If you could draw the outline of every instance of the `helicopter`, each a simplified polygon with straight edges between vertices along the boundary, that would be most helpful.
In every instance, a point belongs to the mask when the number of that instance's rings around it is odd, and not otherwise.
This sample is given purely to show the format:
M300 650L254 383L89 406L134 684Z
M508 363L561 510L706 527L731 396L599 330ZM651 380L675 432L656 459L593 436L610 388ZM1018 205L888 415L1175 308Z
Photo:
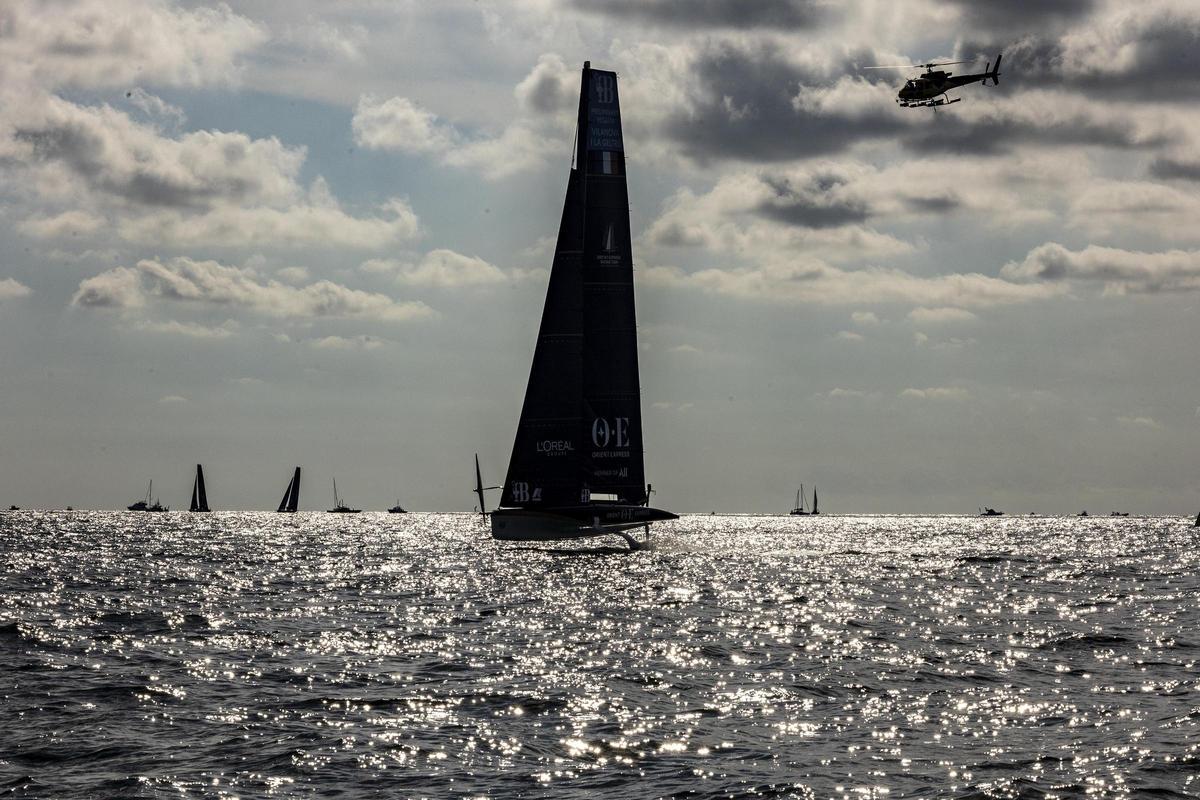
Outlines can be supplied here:
M999 81L1002 54L998 54L994 67L989 62L982 73L953 76L953 73L934 69L940 67L968 63L972 63L967 61L941 62L913 65L873 66L864 69L899 69L924 68L925 72L921 76L908 80L898 93L896 102L902 107L936 107L960 102L962 98L947 98L946 91L976 82L980 82L986 86L990 78L995 86Z

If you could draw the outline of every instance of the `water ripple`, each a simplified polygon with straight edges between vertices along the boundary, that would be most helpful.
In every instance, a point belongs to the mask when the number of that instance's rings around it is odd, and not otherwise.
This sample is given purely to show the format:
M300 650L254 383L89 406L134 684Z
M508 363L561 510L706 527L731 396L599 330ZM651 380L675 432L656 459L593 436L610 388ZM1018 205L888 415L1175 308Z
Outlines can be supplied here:
M0 713L0 793L21 797L292 797L381 795L427 797L655 797L1183 797L1200 795L1200 707L1196 707L1200 574L1195 536L1182 519L701 516L661 525L652 549L629 555L603 541L558 548L495 543L471 515L166 514L18 512L0 514Z

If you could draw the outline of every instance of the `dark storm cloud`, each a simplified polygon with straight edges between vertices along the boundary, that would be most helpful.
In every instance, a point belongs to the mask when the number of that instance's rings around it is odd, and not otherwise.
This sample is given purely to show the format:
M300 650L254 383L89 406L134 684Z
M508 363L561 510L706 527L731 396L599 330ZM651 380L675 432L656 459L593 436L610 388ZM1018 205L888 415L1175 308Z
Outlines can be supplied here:
M815 114L797 109L793 100L802 87L831 87L840 77L857 71L857 64L876 63L873 53L866 51L850 56L824 73L790 63L775 47L767 45L751 50L724 43L709 47L698 54L688 71L692 81L690 109L676 111L666 120L666 133L681 144L688 154L701 161L718 156L766 163L845 150L859 140L893 134L905 126L891 114L889 107L853 116Z
M863 222L872 215L862 200L839 198L830 191L846 183L842 177L833 175L823 176L818 175L805 185L796 187L787 177L765 176L761 180L772 192L771 197L755 209L759 215L786 224L810 228L830 228Z
M1098 121L1081 118L1034 122L1001 117L974 118L942 116L929 121L929 125L912 129L904 135L903 142L908 149L921 154L992 155L1010 152L1019 144L1037 144L1055 146L1101 146L1119 149L1155 149L1170 142L1165 136L1142 138L1132 124L1120 119Z
M835 104L830 112L798 108L794 101L802 89L828 89L844 76L860 74L859 65L875 62L872 52L852 54L822 71L792 63L771 45L752 50L723 42L700 51L688 70L690 107L675 110L665 121L665 131L688 155L700 161L721 158L767 163L843 152L863 140L892 138L914 153L925 154L992 155L1006 153L1023 143L1054 146L1089 145L1126 149L1159 147L1171 141L1163 135L1151 138L1140 135L1132 120L1119 116L1101 120L1082 115L1060 119L1019 118L1003 115L940 114L928 109L913 109L898 117L889 102L881 98L877 109L843 114ZM969 90L1015 93L1021 90L1006 82L997 89L974 86Z
M1180 15L1174 12L1158 12L1158 17L1137 19L1120 27L1116 36L1108 37L1114 52L1085 53L1098 67L1088 71L1070 67L1064 42L1055 36L1034 34L1010 44L1001 39L967 41L960 48L961 58L993 58L997 52L1004 51L1002 83L1014 91L1029 88L1060 88L1077 91L1093 99L1109 99L1157 101L1174 99L1191 103L1200 93L1200 17Z
M918 212L932 214L945 214L956 210L962 206L962 201L957 197L951 194L932 196L908 196L904 198L905 204Z
M1200 181L1200 162L1190 162L1167 158L1159 158L1152 162L1149 171L1153 177L1163 180L1179 179L1193 181Z
M815 28L836 14L836 7L820 0L572 0L574 7L587 12L604 14L628 20L638 20L680 28L695 29L719 28L740 29L768 28L776 30L798 30Z
M1044 24L1056 20L1069 20L1084 17L1096 7L1096 0L946 0L947 4L959 8L965 23L975 29L1002 29L1026 28Z

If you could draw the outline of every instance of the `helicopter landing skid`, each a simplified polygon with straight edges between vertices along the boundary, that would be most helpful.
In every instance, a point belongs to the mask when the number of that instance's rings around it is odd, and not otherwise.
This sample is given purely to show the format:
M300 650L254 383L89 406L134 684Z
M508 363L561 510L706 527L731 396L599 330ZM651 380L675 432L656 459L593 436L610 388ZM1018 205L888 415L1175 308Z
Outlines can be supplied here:
M908 101L902 100L898 101L901 107L909 108L922 107L935 107L961 102L962 98L947 99L943 98L941 99L934 99L915 101Z

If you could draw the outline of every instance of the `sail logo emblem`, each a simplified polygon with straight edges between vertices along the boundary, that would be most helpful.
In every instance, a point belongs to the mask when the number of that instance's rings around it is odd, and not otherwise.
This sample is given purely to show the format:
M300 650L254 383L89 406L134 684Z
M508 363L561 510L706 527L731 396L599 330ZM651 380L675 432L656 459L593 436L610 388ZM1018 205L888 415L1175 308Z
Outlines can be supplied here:
M597 74L593 73L593 87L595 91L595 98L597 102L604 104L610 104L615 102L615 81L613 76L604 74Z
M592 440L595 447L600 448L605 448L612 444L619 449L629 447L629 417L615 417L611 422L604 418L595 418L592 427Z
M536 487L531 490L528 483L523 481L514 481L511 488L513 501L517 503L534 502L540 502L542 498L542 488Z

